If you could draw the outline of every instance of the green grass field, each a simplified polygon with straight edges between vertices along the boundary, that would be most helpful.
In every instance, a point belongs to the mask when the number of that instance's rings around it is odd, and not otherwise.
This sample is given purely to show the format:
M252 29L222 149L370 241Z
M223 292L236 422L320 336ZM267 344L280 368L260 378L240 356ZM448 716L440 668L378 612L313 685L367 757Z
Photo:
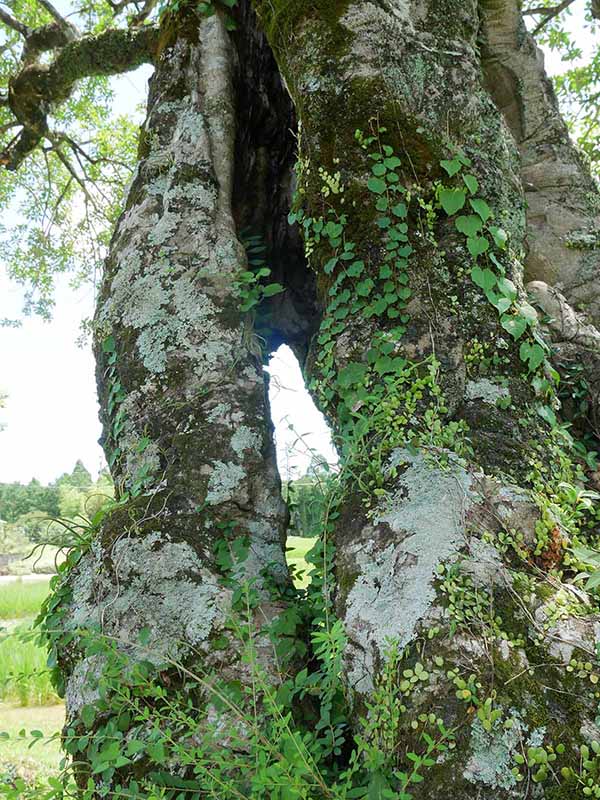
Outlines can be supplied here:
M31 624L48 592L48 579L25 581L17 580L0 584L0 628L4 629L0 634L0 732L8 734L9 738L0 740L0 787L3 775L10 780L16 776L23 778L30 786L37 786L38 781L57 772L61 756L59 741L36 741L32 748L30 731L41 730L46 738L62 728L64 720L64 709L51 685L46 667L46 651L36 643L31 633ZM22 730L26 736L19 735Z
M36 636L31 627L31 622L9 627L5 633L0 634L0 702L13 703L22 706L41 706L56 703L58 698L51 684L46 665L46 649L35 642Z
M0 703L0 732L8 733L9 739L0 739L0 787L3 774L9 776L17 775L23 778L29 783L33 783L57 772L61 756L60 745L58 739L51 741L40 740L30 747L32 740L30 735L32 730L39 730L44 734L44 738L50 737L61 729L64 723L64 707L60 705L26 708L17 708ZM25 736L19 735L24 730Z
M286 548L286 558L290 567L295 569L298 573L295 583L298 588L305 588L310 581L310 569L305 560L306 555L313 546L316 540L312 538L294 537L288 537Z
M18 579L10 582L0 584L0 620L11 620L36 617L41 605L48 593L49 577L33 581L26 581Z

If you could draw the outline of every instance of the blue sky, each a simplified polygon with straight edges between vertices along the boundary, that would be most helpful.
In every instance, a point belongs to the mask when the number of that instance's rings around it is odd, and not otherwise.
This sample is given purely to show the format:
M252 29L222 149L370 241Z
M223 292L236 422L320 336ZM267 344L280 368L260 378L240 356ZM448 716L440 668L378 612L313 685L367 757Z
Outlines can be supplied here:
M0 434L0 481L28 481L33 477L48 483L64 471L70 471L79 457L94 474L105 462L97 442L100 432L97 414L93 358L89 347L77 347L81 320L92 316L94 303L92 286L73 291L64 279L59 282L55 316L50 324L36 318L24 318L21 329L0 328L0 389L8 394L7 407L0 411L0 421L7 426ZM274 421L276 425L279 463L283 473L302 474L309 462L311 447L333 460L334 456L327 427L304 388L299 368L291 352L285 347L276 355L271 367L271 397ZM115 79L117 114L144 102L149 69L143 67L135 73ZM0 318L19 316L22 305L22 290L8 281L0 263ZM560 60L553 54L546 54L546 67L552 74L561 71ZM580 28L580 10L573 15L573 30ZM591 47L592 42L583 40L584 47ZM298 434L302 435L304 442L297 442ZM576 8L583 9L582 1Z

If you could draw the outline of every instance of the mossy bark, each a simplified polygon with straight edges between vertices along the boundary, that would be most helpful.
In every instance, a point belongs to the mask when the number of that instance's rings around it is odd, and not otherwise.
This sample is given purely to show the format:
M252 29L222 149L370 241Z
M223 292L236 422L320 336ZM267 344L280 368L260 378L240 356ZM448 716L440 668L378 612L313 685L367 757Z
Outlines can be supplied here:
M551 797L570 791L557 772L534 776L531 766L520 770L529 787L525 796L514 755L538 739L551 748L568 739L562 763L578 769L578 745L595 735L597 692L584 673L566 671L572 657L595 661L598 610L593 603L582 613L570 586L573 575L563 561L569 540L594 534L577 526L565 529L560 511L549 543L542 532L562 478L579 485L584 476L569 445L555 448L556 436L537 412L545 401L524 361L523 338L511 335L471 274L477 261L438 202L437 181L460 189L461 175L448 177L440 163L462 154L498 224L509 234L510 245L500 255L503 275L515 284L515 309L525 309L523 253L544 250L547 260L558 257L549 237L539 236L540 219L526 216L528 155L489 89L490 62L482 62L479 39L484 31L493 57L496 18L488 4L445 2L363 2L295 7L254 0L292 96L301 123L299 193L296 208L306 226L310 267L316 271L324 322L307 364L315 396L333 425L341 453L345 492L335 530L335 602L348 636L344 674L359 717L376 692L391 642L417 656L436 677L421 698L408 698L409 716L401 751L418 746L411 734L422 712L440 716L457 735L457 745L425 781L409 788L414 798ZM388 223L375 206L385 188L371 187L373 161L392 151L402 164L394 168L409 197L420 196L430 213L426 226L419 210L407 213L410 299L404 309L401 337L396 315L361 313L369 301L360 298L380 290ZM403 395L377 390L394 379L377 360L380 342L394 343L384 354L414 368L414 380L424 377L415 365L434 362L440 426L433 426L426 381L413 407ZM563 616L552 617L553 601L544 601L536 590L549 582L572 599ZM488 730L474 712L490 696L502 715ZM321 220L339 222L341 246L314 237ZM477 675L479 697L470 692L458 703L461 676ZM350 243L357 276L353 280L336 253ZM452 599L456 580L471 606L465 616ZM504 546L506 532L526 538L523 547ZM461 424L465 437L445 435L451 424ZM573 152L560 125L561 153ZM573 199L574 185L562 187L562 202ZM444 653L444 667L435 667L435 655ZM352 383L351 369L367 386ZM539 65L535 79L548 85ZM586 175L587 192L598 198ZM544 669L543 685L534 678Z

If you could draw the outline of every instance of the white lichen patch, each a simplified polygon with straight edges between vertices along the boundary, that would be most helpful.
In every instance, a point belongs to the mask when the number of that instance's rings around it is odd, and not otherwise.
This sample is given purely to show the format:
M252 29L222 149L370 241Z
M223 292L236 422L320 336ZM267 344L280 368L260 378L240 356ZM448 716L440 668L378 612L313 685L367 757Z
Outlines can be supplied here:
M244 480L245 474L243 467L237 464L231 462L225 463L221 461L216 461L209 479L206 501L209 505L217 505L232 500L235 496L237 490Z
M510 573L504 566L498 550L492 545L480 539L473 538L470 542L468 557L461 561L460 572L471 577L475 586L487 590L496 585L511 585Z
M485 731L480 720L476 717L471 728L471 755L464 772L464 777L472 783L481 783L492 788L510 789L517 785L517 780L512 771L512 760L521 739L521 727L518 718L513 722L512 728L506 729L497 721L490 732Z
M219 403L206 414L209 423L214 424L225 424L231 413L231 406L227 403Z
M490 731L485 730L480 719L476 717L471 726L471 754L464 771L464 777L472 783L480 783L493 789L511 790L519 783L512 771L514 764L513 758L516 752L520 752L526 747L540 747L544 741L545 731L543 727L534 730L529 734L520 712L512 710L509 717L509 726L500 720L495 721Z
M476 381L471 380L467 381L465 388L465 396L468 401L480 400L491 405L495 405L499 399L511 397L508 388L501 386L485 377Z
M90 553L79 568L73 582L73 601L69 614L68 627L74 628L96 624L106 633L115 635L135 655L159 664L167 655L176 659L206 642L214 626L222 620L224 613L219 597L222 591L215 576L204 566L194 549L188 543L167 541L160 533L156 532L141 539L124 537L116 542L112 549L113 574L109 578L103 570L101 552ZM150 630L149 644L143 647L139 641L139 633L144 627Z
M382 548L378 537L353 545L353 554L358 576L346 600L345 624L350 643L348 654L350 683L360 692L368 692L373 686L374 665L386 650L386 639L393 639L401 648L413 640L422 621L431 616L436 604L435 580L439 564L454 560L465 545L464 518L475 499L471 478L462 466L453 462L448 469L433 468L422 454L414 456L405 450L396 450L392 457L392 466L409 465L398 481L398 489L389 502L389 507L375 522L388 525L393 534Z
M260 454L261 448L261 436L255 431L244 425L240 425L235 431L231 439L231 447L240 459L243 459L245 451L253 451L256 455Z
M597 647L600 640L600 619L599 615L577 616L581 614L580 608L586 594L566 585L557 591L536 610L534 615L537 628L546 631L548 651L550 656L567 665L576 651L587 653L591 656L597 651ZM550 625L549 620L556 620Z
M246 560L236 568L234 572L237 580L256 578L256 587L261 590L263 583L261 572L268 568L269 574L277 580L284 582L288 579L288 570L286 564L279 530L276 524L276 519L272 520L266 519L260 520L252 520L247 523L247 527L250 534L250 545Z

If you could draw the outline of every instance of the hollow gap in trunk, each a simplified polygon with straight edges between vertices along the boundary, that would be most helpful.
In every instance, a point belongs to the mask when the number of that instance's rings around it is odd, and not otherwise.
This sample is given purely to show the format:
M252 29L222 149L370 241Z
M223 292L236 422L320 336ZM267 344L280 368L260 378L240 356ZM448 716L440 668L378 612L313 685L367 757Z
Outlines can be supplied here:
M260 305L258 310L255 328L264 341L264 351L272 353L283 344L288 344L302 365L306 358L310 340L318 327L320 314L316 299L316 276L308 269L298 229L287 224L292 198L295 175L297 121L293 104L280 75L275 59L248 0L243 0L237 8L238 22L234 38L237 54L237 96L238 126L233 209L240 237L260 237L266 247L265 262L271 273L266 281L280 283L286 290Z
M271 356L267 369L270 376L270 405L274 425L278 466L282 481L283 495L290 510L286 555L291 569L299 574L293 576L297 586L306 586L309 579L305 559L306 554L320 534L325 513L326 497L332 481L336 481L338 456L333 444L331 431L324 417L318 410L306 387L298 359L288 345L282 345Z

